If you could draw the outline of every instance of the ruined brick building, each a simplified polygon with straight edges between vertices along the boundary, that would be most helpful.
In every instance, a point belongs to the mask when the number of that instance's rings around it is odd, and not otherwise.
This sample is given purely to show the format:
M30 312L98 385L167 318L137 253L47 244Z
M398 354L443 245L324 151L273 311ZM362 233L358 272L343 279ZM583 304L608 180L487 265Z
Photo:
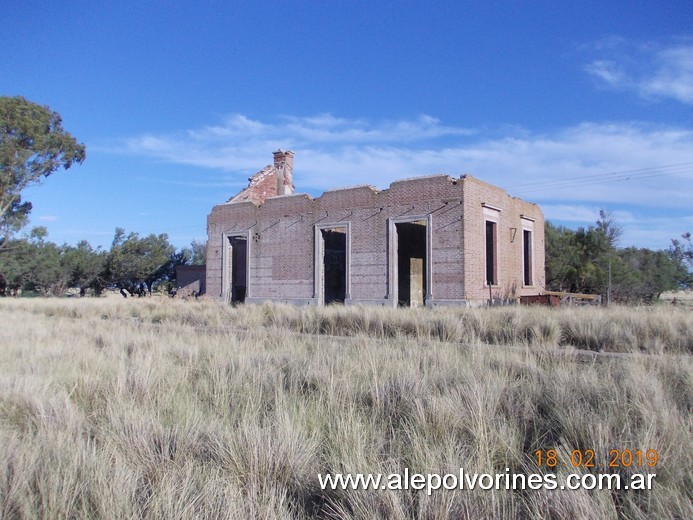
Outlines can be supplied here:
M384 191L366 185L328 191L317 198L293 192L293 152L280 150L274 153L274 163L252 176L248 187L225 203L215 206L208 218L208 241L206 275L206 295L232 303L272 301L319 305L331 303L421 306L485 304L490 298L506 301L540 293L544 287L544 218L538 206L510 196L505 191L467 175L457 178L439 175L395 181Z

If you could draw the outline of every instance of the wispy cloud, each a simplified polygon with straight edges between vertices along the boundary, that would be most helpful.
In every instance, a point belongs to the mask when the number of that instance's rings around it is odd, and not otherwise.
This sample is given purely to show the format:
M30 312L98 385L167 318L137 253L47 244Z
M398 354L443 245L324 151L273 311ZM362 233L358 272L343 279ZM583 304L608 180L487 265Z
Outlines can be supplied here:
M330 144L341 143L413 142L453 135L469 135L475 133L472 130L446 126L437 119L426 115L421 115L415 120L371 122L361 119L349 119L339 118L329 114L324 114L308 117L282 116L277 123L268 123L252 120L240 114L235 114L226 118L223 125L208 126L202 129L187 132L193 140L207 141L212 140L227 141L231 138L241 138L254 137L269 140L275 139L284 140L288 134L297 143L305 142Z
M643 86L644 91L650 94L661 96L669 96L688 104L693 104L693 44L691 45L665 49L658 54L658 67L656 73L645 82Z
M53 215L41 215L43 216L38 216L38 220L42 222L53 222L58 220L58 217Z
M504 187L514 194L536 201L590 201L596 204L621 203L690 207L692 203L689 186L693 180L693 129L653 126L631 123L606 124L586 123L558 130L551 135L536 134L520 129L503 137L485 138L483 134L444 125L440 121L423 116L417 120L371 124L362 120L353 121L322 115L311 118L284 118L282 123L268 123L234 115L221 125L169 135L147 135L127 139L123 151L169 162L228 172L212 179L201 175L190 181L196 186L240 186L245 184L247 176L271 161L271 152L279 148L289 148L296 152L295 167L297 188L313 193L345 185L370 184L383 188L398 178L437 173L458 175L466 172Z
M598 220L601 207L593 205L549 204L551 203L540 206L545 216L549 220L565 222L582 225L588 225L593 224ZM612 215L619 223L623 223L624 219L629 221L633 218L630 213L622 211Z
M446 125L436 119L423 116L415 120L378 122L345 119L323 114L313 117L284 117L278 122L266 122L239 115L230 116L222 124L181 132L175 135L146 135L127 139L119 152L145 156L166 162L191 165L200 169L193 180L171 179L167 183L180 183L194 189L229 188L218 200L226 199L244 186L249 175L271 162L271 152L279 148L291 149L295 152L294 179L298 190L316 195L325 190L351 185L370 184L383 189L396 179L444 172L454 176L467 173L507 189L511 194L540 203L549 219L585 225L596 221L599 208L640 207L638 211L619 213L618 220L628 226L627 237L646 237L656 232L648 227L642 215L663 209L689 215L693 202L690 187L693 183L693 129L635 123L585 123L557 130L551 134L538 134L515 127L502 136ZM670 221L668 236L675 236L685 229ZM660 238L660 248L669 242Z
M648 99L673 99L685 104L693 104L693 41L689 38L667 45L653 43L637 44L621 39L612 39L595 46L594 50L599 54L599 58L593 60L585 66L585 70L596 78L602 84L612 88L636 91L641 97Z
M597 60L585 66L585 70L589 73L597 77L610 86L615 87L620 86L630 81L624 71L620 69L618 64L612 60Z
M225 119L222 124L190 130L174 135L158 135L146 134L125 140L119 147L130 153L147 155L171 162L220 169L251 172L256 170L267 159L268 151L280 148L303 149L324 149L349 146L382 146L392 143L412 145L426 141L474 134L472 130L443 125L438 119L424 115L414 120L372 122L338 118L327 113L309 117L281 116L277 122L265 122L251 119L241 114L233 114Z

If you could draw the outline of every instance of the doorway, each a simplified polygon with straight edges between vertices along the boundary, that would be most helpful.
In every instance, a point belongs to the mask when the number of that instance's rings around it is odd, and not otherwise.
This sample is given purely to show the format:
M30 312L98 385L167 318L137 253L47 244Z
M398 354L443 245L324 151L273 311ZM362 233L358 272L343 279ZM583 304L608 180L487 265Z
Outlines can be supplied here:
M247 260L248 244L247 236L241 235L235 235L233 236L227 236L227 257L224 274L225 284L225 301L234 305L245 302L247 293L248 273L248 264Z
M424 306L427 292L427 271L428 267L427 248L427 223L425 219L416 221L395 223L396 245L396 267L397 305L405 307L419 307Z
M324 305L333 304L343 304L349 298L348 281L349 262L348 257L348 224L344 225L324 225L316 226L316 260L315 281L316 287L315 296L318 304Z
M327 305L333 303L344 303L346 295L346 228L335 228L333 229L322 229L321 233L323 244L323 279L322 283L323 289L323 303Z

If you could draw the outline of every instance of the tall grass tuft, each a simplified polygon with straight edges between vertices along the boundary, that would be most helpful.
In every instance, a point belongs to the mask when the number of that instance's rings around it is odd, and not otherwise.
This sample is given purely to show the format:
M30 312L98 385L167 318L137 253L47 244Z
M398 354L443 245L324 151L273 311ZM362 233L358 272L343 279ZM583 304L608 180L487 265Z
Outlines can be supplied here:
M691 315L675 309L391 309L351 307L299 308L271 304L233 308L209 302L138 300L4 300L0 303L0 349L0 518L509 518L691 518L693 377ZM598 463L608 462L610 450L658 450L657 467L630 466L614 469L626 477L639 472L657 473L652 490L507 490L402 491L320 489L317 475L329 473L459 473L542 473L534 452L552 449L566 462L574 450L594 450ZM556 347L630 353L624 356L557 356ZM559 467L556 472L563 477L573 468Z

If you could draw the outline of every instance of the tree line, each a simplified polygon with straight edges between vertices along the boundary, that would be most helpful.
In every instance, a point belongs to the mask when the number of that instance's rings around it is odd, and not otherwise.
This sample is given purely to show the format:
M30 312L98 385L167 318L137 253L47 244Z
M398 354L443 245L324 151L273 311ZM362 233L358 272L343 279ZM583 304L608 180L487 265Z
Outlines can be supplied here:
M150 293L155 290L169 292L175 288L175 272L178 265L197 265L205 263L206 243L197 241L177 251L170 243L166 234L152 234L144 236L117 227L110 249L93 248L85 239L76 245L58 245L47 240L45 227L36 227L25 237L8 239L0 249L0 295L15 295L23 291L44 295L62 296L70 290L81 295L91 294L99 295L107 289L117 289L124 295ZM693 247L690 233L683 234L680 239L673 240L670 249L657 251L633 247L619 248L617 244L622 231L609 214L603 210L594 225L573 230L547 221L545 225L546 269L546 289L578 293L601 294L605 302L610 291L611 301L630 304L655 302L663 292L693 287Z
M611 301L630 304L654 302L663 292L691 288L693 284L693 250L690 233L684 233L680 239L673 239L669 249L656 251L645 248L626 247L621 249L617 245L623 231L608 212L602 210L595 225L574 230L561 226L556 226L547 221L545 227L546 265L546 289L550 290L603 295L604 301L610 296Z
M154 290L169 292L175 290L175 272L178 265L205 264L206 243L193 240L189 246L178 250L170 243L166 234L151 234L144 237L117 227L110 250L94 248L84 239L75 246L66 244L58 245L47 240L46 227L36 227L25 237L7 239L0 249L0 295L5 296L32 293L44 296L61 296L71 291L82 296L89 294L99 295L108 289L117 289L125 296L149 294Z

